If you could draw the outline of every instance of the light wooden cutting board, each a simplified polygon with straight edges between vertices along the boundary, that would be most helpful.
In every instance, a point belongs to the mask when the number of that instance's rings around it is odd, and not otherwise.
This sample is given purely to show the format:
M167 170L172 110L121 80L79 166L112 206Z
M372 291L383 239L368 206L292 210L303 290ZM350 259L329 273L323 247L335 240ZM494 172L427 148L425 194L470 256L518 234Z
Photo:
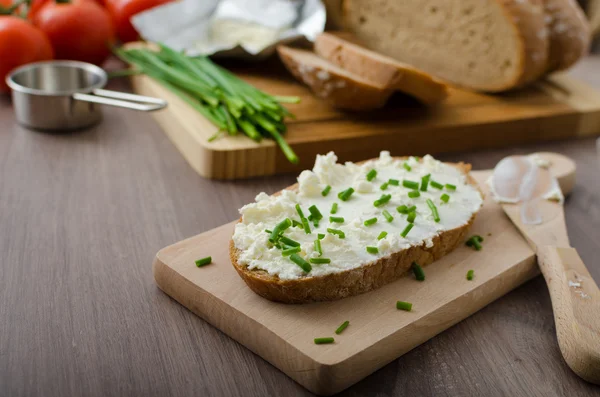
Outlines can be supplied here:
M497 204L486 194L484 205L469 233L484 236L483 251L476 251L463 245L447 256L425 268L426 280L421 283L408 276L369 293L333 302L298 305L289 305L268 301L255 294L247 287L231 265L228 249L235 222L177 243L159 251L153 265L155 280L161 289L190 310L271 363L296 381L317 394L328 395L341 391L393 360L487 305L539 273L534 253ZM487 194L486 180L491 171L477 171L472 173ZM412 312L397 311L395 303L399 300L414 303ZM313 338L335 336L335 343L330 345L314 345ZM201 268L195 266L194 260L211 255L214 263ZM346 320L350 321L349 327L340 335L333 334L337 327ZM574 179L560 180L563 191L571 191ZM476 271L473 281L465 280L468 269Z
M140 94L166 99L170 105L165 109L151 114L194 169L204 177L222 179L244 178L279 173L298 172L311 166L316 154L334 150L341 161L355 161L377 156L381 150L389 150L398 155L418 155L516 145L527 142L576 137L600 133L600 93L566 75L557 74L526 89L500 95L487 95L452 89L449 98L438 106L426 108L410 101L398 100L379 111L365 114L337 112L297 82L276 62L246 65L243 71L236 65L239 76L271 94L301 96L301 104L287 106L298 118L288 122L289 128L286 138L300 158L300 165L291 165L271 140L265 140L259 144L242 135L234 137L227 136L213 142L206 141L217 131L215 127L179 98L146 76L136 76L132 79L134 91Z

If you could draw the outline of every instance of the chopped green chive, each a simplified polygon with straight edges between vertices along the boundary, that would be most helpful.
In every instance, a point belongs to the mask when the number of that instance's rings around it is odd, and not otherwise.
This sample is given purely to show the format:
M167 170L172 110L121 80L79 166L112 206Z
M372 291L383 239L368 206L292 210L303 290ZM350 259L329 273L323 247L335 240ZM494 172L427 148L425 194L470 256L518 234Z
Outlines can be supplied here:
M397 301L396 306L396 307L398 310L411 311L412 309L412 303L401 301Z
M396 208L396 209L399 213L403 214L407 214L408 212L408 207L405 205L401 205Z
M329 344L334 343L334 338L332 337L323 337L319 338L315 338L314 341L315 344Z
M440 198L444 203L448 203L448 202L450 198L450 196L444 193Z
M310 226L307 218L302 218L302 220L303 228L306 234L310 234L311 232Z
M327 264L331 263L331 260L328 258L310 258L310 263L317 264Z
M336 235L340 238L343 239L345 238L345 234L343 231L336 229L327 228L327 232L331 234Z
M343 201L347 201L354 192L354 189L351 187L339 193L338 194L338 198Z
M402 232L401 235L403 238L407 238L406 237L410 231L413 227L414 225L413 223L409 223Z
M313 220L317 220L318 221L323 218L322 214L321 213L315 205L311 205L313 206L309 207L309 212L311 213Z
M280 242L287 245L291 247L299 247L300 245L301 244L285 236L280 236L279 241Z
M386 237L388 233L386 231L382 231L377 238L379 240L380 240Z
M474 270L470 270L467 272L466 279L470 281L473 280L474 276Z
M329 185L327 185L323 190L321 193L323 197L327 196L329 193L331 189L331 186Z
M419 189L419 183L417 182L412 181L404 179L402 183L403 186L410 189L417 190Z
M269 234L273 233L272 232L271 230L267 229L265 229L265 232Z
M301 219L305 218L305 217L301 208L299 204L296 204L295 208Z
M427 191L427 188L430 180L431 174L428 174L423 177L422 176L420 190L423 191Z
M371 169L366 175L366 179L369 181L371 181L376 177L377 173L378 172L374 169Z
M389 194L384 194L386 195L382 195L379 199L374 201L374 203L373 203L375 207L378 207L389 202L392 196Z
M439 222L440 220L439 214L437 208L431 199L427 199L426 201L428 205L432 212L434 219L435 222Z
M412 207L411 205L408 209L408 213L413 212L417 211L416 210L416 206L414 204Z
M412 169L412 167L405 162L404 164L403 162L403 168L407 170L407 171L411 171Z
M198 267L202 267L204 266L212 263L212 258L211 256L207 256L209 257L202 258L195 261L196 266Z
M395 179L389 179L387 183L390 185L395 186L399 186L399 180Z
M366 249L367 252L371 254L377 254L379 252L377 247L371 246L367 246Z
M419 263L414 262L412 264L412 269L415 276L416 280L420 281L424 281L425 279L425 274L422 267L418 264Z
M385 217L388 222L392 222L394 218L393 217L387 210L383 210L382 213L384 217Z
M305 260L295 253L294 253L290 255L290 259L300 267L307 273L311 271L312 269L311 265Z
M313 223L314 227L317 228L319 227L319 221L315 219L314 218Z
M384 183L380 186L380 190L387 190L388 186L388 185L387 181L386 183Z
M315 240L314 241L314 247L315 251L320 255L318 256L322 256L323 252L322 251L321 243L319 239Z
M289 256L293 254L299 253L301 251L301 247L297 246L298 247L293 247L285 249L282 252L282 256Z
M336 217L330 216L329 219L330 222L335 223L344 223L344 218L342 217Z
M414 221L416 217L416 213L417 212L413 211L409 213L407 217L407 221L410 223L414 223Z
M482 237L478 235L473 235L473 236L469 238L465 244L468 246L472 247L476 250L478 251L482 249L482 245L480 244L483 240L483 237Z
M324 239L325 235L326 234L318 233L317 238L318 236L319 241L320 240Z
M336 330L335 333L339 335L340 334L348 327L349 323L349 321L346 321L340 325Z
M287 228L291 227L292 223L292 222L289 218L285 218L285 219L275 226L275 227L271 233L270 238L270 240L275 241L279 240L279 235L283 233Z
M408 193L408 197L411 198L415 198L420 197L420 192L417 190L413 190L415 191L411 191Z
M444 186L441 184L435 181L431 180L430 183L431 186L437 189L443 189Z
M302 223L294 219L293 221L292 219L292 226L294 227L298 227L303 228L303 227Z
M377 218L375 217L373 218L371 218L364 221L364 225L367 226L369 226L375 224L377 222Z
M338 210L338 203L336 202L335 201L332 205L330 212L332 214L336 214Z
M454 191L456 190L456 186L451 184L447 184L446 183L445 188L450 191Z

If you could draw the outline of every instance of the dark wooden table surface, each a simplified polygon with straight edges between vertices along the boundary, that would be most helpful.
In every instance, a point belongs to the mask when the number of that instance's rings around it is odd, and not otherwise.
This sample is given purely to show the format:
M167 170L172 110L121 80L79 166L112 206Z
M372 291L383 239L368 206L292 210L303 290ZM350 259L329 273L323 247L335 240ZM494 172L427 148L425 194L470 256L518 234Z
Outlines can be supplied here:
M0 396L307 396L311 394L269 364L191 313L161 292L154 284L150 265L156 252L162 247L236 219L239 207L252 200L259 191L273 192L295 181L292 175L233 182L211 181L198 177L148 115L106 108L104 123L87 131L69 134L48 134L29 131L16 125L8 98L0 98ZM549 295L540 276L341 393L345 396L434 396L600 396L600 388L582 381L567 368L558 350ZM440 155L443 160L463 160L471 162L476 170L489 168L506 155L517 152L556 151L575 158L578 166L578 183L566 203L567 226L572 241L595 279L600 282L600 168L595 138L481 152ZM599 57L580 64L573 73L600 89ZM127 89L126 81L113 82L113 88Z

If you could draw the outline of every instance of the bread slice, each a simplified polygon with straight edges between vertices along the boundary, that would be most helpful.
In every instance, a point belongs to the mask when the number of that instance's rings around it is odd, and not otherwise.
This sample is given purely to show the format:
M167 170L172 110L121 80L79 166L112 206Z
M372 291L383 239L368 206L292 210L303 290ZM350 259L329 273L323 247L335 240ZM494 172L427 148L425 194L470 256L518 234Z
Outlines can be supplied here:
M388 57L382 55L351 42L344 33L324 33L318 35L313 46L316 54L344 69L376 84L409 94L427 104L437 103L445 99L448 94L446 84L417 69Z
M498 92L518 87L539 78L546 70L549 48L549 41L542 0L430 0L426 2L419 0L408 0L400 2L392 0L343 0L340 7L330 6L329 11L340 15L331 15L334 20L341 21L345 30L352 32L369 48L457 85L479 91Z
M325 100L336 108L354 110L370 110L383 107L391 95L393 91L382 85L374 83L341 68L319 57L311 51L283 46L278 46L277 51L286 68L299 80L308 85L315 95Z
M590 28L584 13L575 0L544 0L546 19L549 28L550 42L549 57L547 69L548 72L567 69L574 64L588 52L591 40L591 35Z
M464 241L470 227L475 219L475 213L465 225L441 233L433 238L433 245L429 247L425 243L394 253L362 266L340 272L317 277L307 277L290 280L283 280L263 270L257 269L250 270L238 262L240 251L235 246L233 238L230 243L230 261L247 286L260 296L273 301L285 303L304 303L335 300L368 292L396 280L406 274L410 269L413 262L418 262L422 267L428 265L451 252ZM468 174L471 168L470 164L458 163L453 165L467 175L467 182L477 188L477 182ZM287 189L297 190L297 185L293 185Z

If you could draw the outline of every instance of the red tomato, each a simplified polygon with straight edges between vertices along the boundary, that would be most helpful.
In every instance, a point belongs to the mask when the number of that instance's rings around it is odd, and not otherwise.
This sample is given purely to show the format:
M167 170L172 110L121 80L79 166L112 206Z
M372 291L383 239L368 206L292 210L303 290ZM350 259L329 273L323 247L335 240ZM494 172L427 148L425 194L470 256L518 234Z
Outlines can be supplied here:
M57 59L65 59L76 60L93 63L99 65L110 55L110 47L115 40L114 28L108 12L94 1L86 0L73 0L69 3L44 2L40 8L30 14L30 18L34 24L47 34L53 46Z
M123 43L133 41L139 39L139 35L130 21L131 17L141 12L172 1L174 0L106 0L106 5L111 15L116 27L118 37Z
M5 76L13 69L17 67L28 63L53 59L53 50L50 42L44 33L26 21L20 18L12 16L0 16L0 92L9 91L5 83Z

